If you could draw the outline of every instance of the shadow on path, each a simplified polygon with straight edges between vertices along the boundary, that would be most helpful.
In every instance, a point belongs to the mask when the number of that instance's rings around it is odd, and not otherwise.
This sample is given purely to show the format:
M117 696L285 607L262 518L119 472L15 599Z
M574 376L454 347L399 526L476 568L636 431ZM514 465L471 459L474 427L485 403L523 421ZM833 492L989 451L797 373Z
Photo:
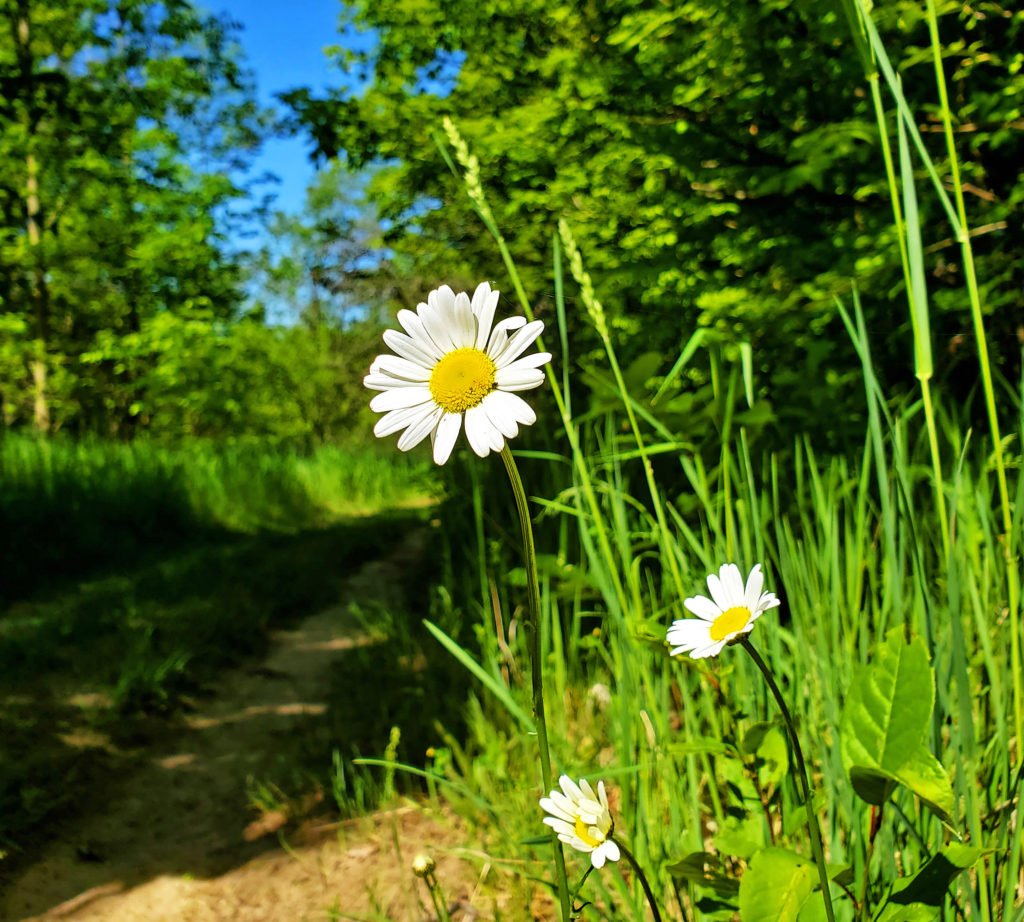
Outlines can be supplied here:
M363 565L346 579L340 603L289 627L271 631L266 659L223 673L207 697L176 722L151 722L150 739L140 755L104 779L66 791L78 811L78 817L49 825L38 855L22 862L0 897L0 919L12 921L59 918L85 920L218 918L189 914L171 898L181 880L215 877L278 844L273 836L256 837L246 791L249 780L271 776L283 764L301 765L300 753L321 755L326 744L343 745L346 721L355 714L373 715L373 733L386 739L395 694L407 697L415 677L390 682L386 657L352 656L362 648L382 651L388 645L365 631L349 609L351 604L378 606L396 617L409 612L414 589L422 589L420 577L426 530L422 527L406 531L387 555ZM358 700L373 701L375 707L351 706ZM374 663L375 676L367 675L367 663ZM346 670L346 658L360 666ZM404 670L392 662L396 677Z

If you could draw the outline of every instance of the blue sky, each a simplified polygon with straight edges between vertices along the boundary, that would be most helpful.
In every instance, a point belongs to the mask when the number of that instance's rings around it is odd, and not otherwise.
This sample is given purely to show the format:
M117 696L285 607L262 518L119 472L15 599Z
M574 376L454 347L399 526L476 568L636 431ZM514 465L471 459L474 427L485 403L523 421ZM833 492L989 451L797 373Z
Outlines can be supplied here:
M202 4L214 13L225 13L244 27L237 37L251 69L255 72L259 99L265 105L273 104L276 93L303 86L319 91L344 84L343 74L329 62L323 51L324 46L341 43L337 24L344 5L338 0L207 0ZM275 208L295 213L302 208L306 187L315 170L308 157L310 146L302 137L268 140L253 167L254 176L269 170L280 178Z

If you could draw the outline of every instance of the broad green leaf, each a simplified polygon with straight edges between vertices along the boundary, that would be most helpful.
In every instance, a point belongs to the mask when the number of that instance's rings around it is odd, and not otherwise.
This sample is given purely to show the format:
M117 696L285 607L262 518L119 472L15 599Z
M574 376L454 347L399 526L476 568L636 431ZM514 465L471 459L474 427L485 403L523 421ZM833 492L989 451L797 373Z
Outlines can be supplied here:
M889 897L886 909L892 911L894 918L903 918L896 915L900 909L915 906L941 907L950 884L963 871L973 866L987 851L983 848L963 845L955 842L945 846L935 855L912 877L897 881ZM890 919L889 915L883 914L882 919Z
M766 847L763 816L755 811L738 816L727 816L722 829L714 838L714 845L718 853L748 859Z
M851 685L842 717L841 734L843 762L856 793L867 802L880 805L888 799L897 784L905 785L947 821L951 821L954 801L951 785L946 772L927 746L927 731L934 704L934 677L924 642L918 637L906 644L901 627L891 630L877 650L874 660L858 670Z
M781 848L768 848L754 856L750 866L740 881L740 915L742 922L795 922L802 907L812 893L817 879L817 871L812 861Z
M720 896L733 896L739 891L740 882L724 873L721 856L706 852L694 852L673 863L666 866L666 870L676 879L685 880L713 891Z
M888 905L878 917L878 922L934 922L938 917L938 912L934 907L930 907L919 904L913 904L906 906L900 906Z

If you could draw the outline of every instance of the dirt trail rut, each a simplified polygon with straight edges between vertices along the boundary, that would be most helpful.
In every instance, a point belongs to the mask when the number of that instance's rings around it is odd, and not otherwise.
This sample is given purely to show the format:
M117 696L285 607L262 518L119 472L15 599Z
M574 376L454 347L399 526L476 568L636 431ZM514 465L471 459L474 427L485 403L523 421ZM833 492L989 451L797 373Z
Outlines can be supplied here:
M412 854L394 854L395 847L413 850L421 840L441 844L454 836L450 826L408 808L344 826L336 823L290 830L286 849L272 832L285 818L267 815L259 828L247 803L246 783L286 740L309 729L326 712L329 671L355 644L368 642L345 603L273 635L271 650L264 663L225 674L214 693L164 739L153 744L143 761L124 776L81 794L92 799L77 819L53 831L54 842L12 882L0 899L0 919L10 922L61 919L89 922L192 922L327 919L333 907L337 918L383 910L393 919L424 919L408 867ZM425 534L415 533L386 558L364 565L347 583L345 600L371 599L400 607Z

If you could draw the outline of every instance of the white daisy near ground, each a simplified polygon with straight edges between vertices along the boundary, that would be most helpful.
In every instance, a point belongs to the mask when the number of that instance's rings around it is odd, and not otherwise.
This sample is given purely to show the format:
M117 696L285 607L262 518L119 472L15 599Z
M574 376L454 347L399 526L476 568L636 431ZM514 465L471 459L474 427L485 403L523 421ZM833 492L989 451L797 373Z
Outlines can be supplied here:
M618 861L620 857L619 846L612 840L613 824L603 781L598 782L597 793L584 778L577 785L565 774L558 779L562 791L552 790L549 796L540 800L540 805L549 815L542 820L555 831L562 842L581 852L589 853L593 867L599 869L608 861Z
M762 593L764 580L759 563L754 566L744 584L739 568L734 563L721 566L718 576L708 575L707 582L712 599L702 596L687 598L684 602L685 607L699 618L674 621L667 633L667 642L671 646L670 655L689 653L694 660L718 655L727 644L752 630L755 621L765 611L779 605L780 601L772 592Z
M514 317L493 323L499 293L484 282L478 286L472 298L445 285L431 292L426 303L420 303L415 311L401 310L397 318L405 332L387 330L383 340L397 355L378 355L363 382L367 388L381 392L371 400L370 409L384 414L373 429L378 438L401 432L397 447L406 452L430 435L435 463L446 463L463 426L471 448L481 457L503 449L506 440L516 437L520 425L531 425L537 417L531 407L514 392L536 388L545 380L541 367L552 359L550 353L535 353L521 357L543 330L543 322Z

